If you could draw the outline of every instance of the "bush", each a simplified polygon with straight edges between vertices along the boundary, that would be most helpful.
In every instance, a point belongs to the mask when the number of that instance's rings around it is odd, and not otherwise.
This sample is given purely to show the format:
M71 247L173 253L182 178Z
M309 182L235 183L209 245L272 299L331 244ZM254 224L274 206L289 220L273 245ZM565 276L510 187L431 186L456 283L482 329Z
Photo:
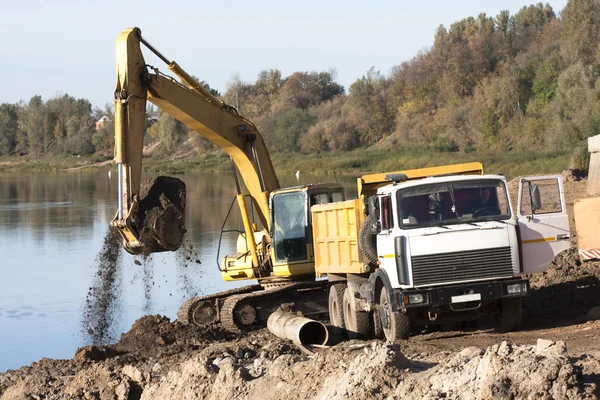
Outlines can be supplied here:
M589 151L588 153L587 147L578 147L574 149L571 160L571 165L573 169L578 170L586 174L587 174L589 170L590 156Z
M459 152L459 147L455 140L447 138L441 137L436 137L429 145L430 149L437 152Z
M95 153L95 148L92 142L92 134L86 130L82 129L76 134L70 137L68 137L65 143L65 148L68 153L76 155L89 155Z

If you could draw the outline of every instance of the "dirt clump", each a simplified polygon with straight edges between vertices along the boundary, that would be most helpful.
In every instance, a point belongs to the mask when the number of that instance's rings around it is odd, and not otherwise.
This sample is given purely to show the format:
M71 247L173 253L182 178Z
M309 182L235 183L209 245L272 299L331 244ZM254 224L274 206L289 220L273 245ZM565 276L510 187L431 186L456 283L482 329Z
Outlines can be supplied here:
M159 177L145 181L141 187L138 209L133 221L139 232L140 241L143 246L140 250L141 254L146 255L156 252L177 250L181 245L186 231L185 224L186 186L184 182L177 178L164 176Z

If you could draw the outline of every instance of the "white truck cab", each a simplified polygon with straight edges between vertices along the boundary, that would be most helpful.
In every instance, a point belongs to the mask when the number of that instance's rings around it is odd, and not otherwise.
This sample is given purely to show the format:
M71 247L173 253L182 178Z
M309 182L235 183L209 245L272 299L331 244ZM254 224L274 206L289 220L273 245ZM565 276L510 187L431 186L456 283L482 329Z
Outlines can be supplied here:
M569 247L569 226L560 176L527 177L520 180L517 213L512 207L505 178L498 175L466 175L428 178L404 182L401 177L390 176L392 183L377 190L376 198L370 201L371 233L375 235L375 249L380 268L374 275L383 275L387 288L389 308L381 311L384 325L390 323L391 313L401 312L412 319L450 321L468 319L480 314L489 304L501 302L504 329L518 329L521 323L520 299L528 295L529 287L525 274L544 271L557 253Z

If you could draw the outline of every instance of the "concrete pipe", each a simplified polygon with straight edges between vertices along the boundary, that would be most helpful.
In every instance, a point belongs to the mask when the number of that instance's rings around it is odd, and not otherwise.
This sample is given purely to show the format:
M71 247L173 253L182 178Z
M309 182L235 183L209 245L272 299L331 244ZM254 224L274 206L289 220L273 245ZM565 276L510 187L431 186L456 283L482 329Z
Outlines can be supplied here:
M325 325L320 322L299 316L287 312L277 311L270 315L267 322L267 326L270 332L281 338L291 340L298 345L325 345L328 340L328 331Z

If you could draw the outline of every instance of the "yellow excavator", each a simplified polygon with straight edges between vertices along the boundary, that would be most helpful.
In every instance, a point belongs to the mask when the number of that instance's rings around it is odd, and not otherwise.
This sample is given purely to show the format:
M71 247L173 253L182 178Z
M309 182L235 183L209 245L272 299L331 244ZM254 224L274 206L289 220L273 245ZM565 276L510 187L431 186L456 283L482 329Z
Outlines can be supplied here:
M259 283L211 295L192 298L179 308L178 317L181 322L203 325L219 322L228 330L243 330L265 325L269 314L281 306L310 315L327 313L327 282L315 280L310 207L314 205L345 200L343 188L339 183L314 184L281 189L262 136L254 124L238 114L237 110L214 96L174 61L170 61L144 39L139 28L124 30L117 38L117 82L115 92L115 161L118 166L119 201L117 214L111 224L120 234L124 248L131 254L146 254L163 251L175 251L181 246L185 232L185 184L177 178L158 177L151 184L141 185L143 137L146 127L146 103L151 102L225 151L231 159L238 204L244 228L237 241L237 254L225 256L219 268L226 281L255 280ZM156 55L179 80L172 77L147 64L143 56L142 45Z

